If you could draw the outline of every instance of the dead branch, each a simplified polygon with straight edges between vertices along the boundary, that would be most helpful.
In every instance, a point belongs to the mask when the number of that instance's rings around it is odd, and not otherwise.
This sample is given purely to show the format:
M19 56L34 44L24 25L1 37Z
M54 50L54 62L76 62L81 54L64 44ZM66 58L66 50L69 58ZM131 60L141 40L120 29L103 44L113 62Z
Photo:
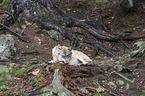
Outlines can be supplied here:
M127 78L121 74L117 72L112 72L119 76L128 81L129 82L134 83L134 81Z
M28 40L23 37L23 36L16 32L11 29L5 25L1 23L0 22L0 26L2 26L2 28L0 28L0 29L4 29L9 30L7 31L14 35L18 37L20 39L27 43L30 42Z
M97 48L96 51L98 48L107 54L114 57L118 57L117 56L106 49L100 45L98 45L100 44L95 41L90 39L84 39L84 42L88 43L92 45L96 48Z

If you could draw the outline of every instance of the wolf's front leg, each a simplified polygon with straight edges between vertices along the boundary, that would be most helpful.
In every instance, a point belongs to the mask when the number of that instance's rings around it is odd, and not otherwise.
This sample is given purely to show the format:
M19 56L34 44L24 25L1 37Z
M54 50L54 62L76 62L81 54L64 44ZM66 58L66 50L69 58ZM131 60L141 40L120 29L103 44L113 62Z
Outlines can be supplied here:
M54 61L52 60L50 61L46 62L48 63L54 63Z
M78 58L82 63L79 64L87 64L89 62L87 62L82 58Z
M57 56L53 56L53 60L47 62L50 63L54 63L58 62Z

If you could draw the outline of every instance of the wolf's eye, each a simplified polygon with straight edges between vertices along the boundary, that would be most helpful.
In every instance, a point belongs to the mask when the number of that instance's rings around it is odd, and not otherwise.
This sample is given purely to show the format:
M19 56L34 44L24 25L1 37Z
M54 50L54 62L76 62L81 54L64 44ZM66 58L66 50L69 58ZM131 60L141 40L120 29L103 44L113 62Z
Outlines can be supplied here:
M67 57L71 57L72 53L71 53L67 55Z
M65 57L65 55L62 55L62 57Z

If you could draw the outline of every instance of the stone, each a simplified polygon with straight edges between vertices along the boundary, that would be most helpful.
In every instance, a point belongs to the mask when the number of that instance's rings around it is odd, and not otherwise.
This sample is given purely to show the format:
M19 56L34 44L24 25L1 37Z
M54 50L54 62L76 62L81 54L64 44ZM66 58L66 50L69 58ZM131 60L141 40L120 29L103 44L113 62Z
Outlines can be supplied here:
M0 58L2 59L6 59L15 55L16 51L15 42L11 35L9 34L5 34L7 35L4 34L2 35L0 35Z

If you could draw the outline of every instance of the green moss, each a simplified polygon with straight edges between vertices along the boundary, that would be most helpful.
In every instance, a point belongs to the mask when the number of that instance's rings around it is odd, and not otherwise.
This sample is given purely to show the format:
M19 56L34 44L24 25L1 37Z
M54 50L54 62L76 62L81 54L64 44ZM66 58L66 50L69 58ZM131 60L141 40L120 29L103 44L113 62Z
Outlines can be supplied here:
M78 81L80 82L82 79L81 77L78 77L77 80Z
M99 77L99 80L105 80L109 78L107 76L103 76L103 75Z
M20 91L22 90L19 90L18 93L19 96L22 95L24 94Z
M5 3L12 1L10 0L3 0L2 4Z
M10 94L10 92L4 92L6 93L1 93L0 96L5 96Z
M15 51L11 48L10 50L11 56L14 56L15 55Z
M45 78L41 76L39 77L35 78L37 77L31 77L29 78L31 81L36 83L41 81Z
M3 2L1 4L3 5L3 9L7 9L5 8L9 7L9 2L12 0L3 0Z
M61 92L57 95L60 96L68 96L67 93L63 92Z
M25 72L29 69L27 68L18 68L14 71L13 72L14 75L18 75L19 77L23 77Z
M95 0L95 3L98 4L104 4L108 2L108 0Z
M0 88L1 91L6 91L7 90L7 86L5 85L1 85Z
M135 22L139 19L136 17L129 18L128 16L127 20L130 22Z
M38 82L44 79L44 77L40 76L42 77L39 77L34 81Z

